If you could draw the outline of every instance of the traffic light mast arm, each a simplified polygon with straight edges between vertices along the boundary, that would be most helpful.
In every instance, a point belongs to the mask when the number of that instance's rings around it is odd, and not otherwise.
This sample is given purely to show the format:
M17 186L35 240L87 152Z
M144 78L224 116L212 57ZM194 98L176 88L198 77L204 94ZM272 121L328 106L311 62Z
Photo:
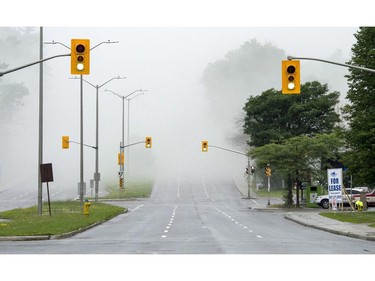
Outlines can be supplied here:
M91 51L97 47L103 44L120 43L118 42L120 41L113 41L107 40L109 41L105 41L98 44L90 49L90 51Z
M97 149L97 147L84 144L82 145L88 147L95 149ZM73 141L67 141L70 143L81 144L81 143Z
M138 142L130 144L124 146L120 146L120 148L124 148L132 146L139 144L143 144L147 141L141 141L139 142Z
M248 156L248 154L241 152L225 148L213 145L209 145L207 146L212 147L227 151L238 154L246 156Z
M366 68L353 65L339 63L331 61L314 58L302 57L298 57L288 56L287 59L290 60L311 60L318 61L331 64L342 66L350 68L353 68L369 72L375 73L375 70L373 69Z
M47 58L34 62L28 64L12 69L2 72L0 72L0 77L1 77L6 74L20 70L24 68L26 68L33 65L56 58L60 57L71 56L70 52L69 54L66 54L58 55Z

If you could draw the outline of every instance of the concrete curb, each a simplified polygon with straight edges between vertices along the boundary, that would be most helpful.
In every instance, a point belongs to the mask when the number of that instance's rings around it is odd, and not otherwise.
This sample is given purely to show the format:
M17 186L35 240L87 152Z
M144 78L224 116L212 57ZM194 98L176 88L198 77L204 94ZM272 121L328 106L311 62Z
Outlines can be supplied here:
M326 226L322 226L317 224L311 224L299 219L292 215L285 215L284 218L304 226L328 232L339 235L355 238L370 241L375 241L375 228L374 231L371 235L366 234L362 234L349 231L345 231L332 228Z

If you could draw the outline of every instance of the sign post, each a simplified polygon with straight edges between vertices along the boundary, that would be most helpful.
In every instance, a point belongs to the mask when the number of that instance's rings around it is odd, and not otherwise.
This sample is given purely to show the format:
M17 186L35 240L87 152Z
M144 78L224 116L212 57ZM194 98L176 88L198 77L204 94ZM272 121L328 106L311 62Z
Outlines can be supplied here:
M270 190L271 188L270 183L270 179L272 172L272 171L269 164L268 163L265 169L265 175L267 176L268 190L268 205L270 205Z
M44 182L46 182L47 184L47 193L48 197L49 215L51 216L50 196L49 193L49 187L48 183L50 182L53 182L53 176L52 163L47 163L45 164L40 164L40 175L42 184Z

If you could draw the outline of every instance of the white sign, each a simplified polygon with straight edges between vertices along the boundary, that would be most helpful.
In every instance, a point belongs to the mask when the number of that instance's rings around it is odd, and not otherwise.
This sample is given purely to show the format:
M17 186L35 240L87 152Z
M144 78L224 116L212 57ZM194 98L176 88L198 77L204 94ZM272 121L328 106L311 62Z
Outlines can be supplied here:
M342 201L342 186L343 188L342 179L342 169L340 168L338 169L327 169L328 186L329 202L332 203L335 201L334 203L341 203Z

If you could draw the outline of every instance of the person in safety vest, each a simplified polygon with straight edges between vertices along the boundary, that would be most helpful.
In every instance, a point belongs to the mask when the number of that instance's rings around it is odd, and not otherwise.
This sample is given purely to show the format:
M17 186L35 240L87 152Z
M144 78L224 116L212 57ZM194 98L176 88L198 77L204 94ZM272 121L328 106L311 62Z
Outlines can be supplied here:
M363 209L363 202L359 200L357 201L356 201L355 205L357 210L360 211L364 210Z

